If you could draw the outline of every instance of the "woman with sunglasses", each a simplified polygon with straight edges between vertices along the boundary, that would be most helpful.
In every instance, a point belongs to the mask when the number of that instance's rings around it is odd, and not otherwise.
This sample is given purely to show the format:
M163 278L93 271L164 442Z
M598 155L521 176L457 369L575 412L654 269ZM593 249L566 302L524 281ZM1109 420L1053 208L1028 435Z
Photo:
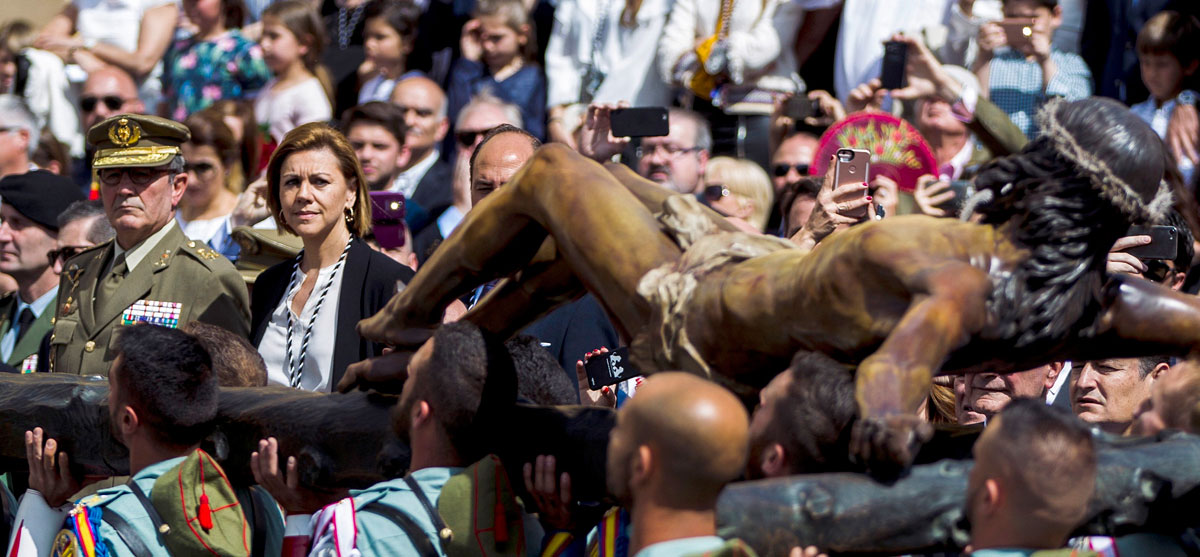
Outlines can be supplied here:
M237 204L238 198L236 192L241 185L232 183L233 179L240 180L239 146L232 132L216 112L205 110L192 115L185 122L191 133L191 139L181 146L188 178L188 185L177 209L176 218L184 232L190 238L207 243L216 251L236 260L238 250L230 235L232 227L230 216Z
M252 303L252 340L265 360L269 383L311 391L328 392L339 382L349 364L382 354L383 346L362 339L356 332L357 322L376 313L388 302L400 284L411 280L413 271L370 247L362 238L371 230L371 207L365 178L352 147L343 135L325 124L311 123L299 126L286 134L267 166L267 201L278 228L301 237L304 249L297 258L269 268L256 278Z

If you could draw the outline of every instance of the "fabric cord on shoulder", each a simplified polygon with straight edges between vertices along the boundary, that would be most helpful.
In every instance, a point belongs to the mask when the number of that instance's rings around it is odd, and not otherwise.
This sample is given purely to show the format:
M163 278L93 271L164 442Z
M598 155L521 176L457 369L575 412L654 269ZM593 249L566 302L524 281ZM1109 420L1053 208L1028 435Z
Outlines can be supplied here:
M392 522L403 530L405 534L417 550L417 554L421 557L439 557L439 553L432 543L427 533L417 524L415 520L403 511L379 502L372 502L359 509L360 513L366 512L378 515Z
M131 478L127 485L144 508L153 525L155 533L159 540L159 544L163 544L161 538L164 533L163 528L164 524L160 515L149 498L136 482Z

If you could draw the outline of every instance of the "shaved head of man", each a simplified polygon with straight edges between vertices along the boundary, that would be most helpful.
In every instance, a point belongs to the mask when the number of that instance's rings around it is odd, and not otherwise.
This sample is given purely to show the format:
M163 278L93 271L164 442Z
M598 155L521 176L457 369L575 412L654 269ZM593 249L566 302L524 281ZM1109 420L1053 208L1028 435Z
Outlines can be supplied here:
M422 161L434 151L436 147L445 137L449 129L446 96L440 87L433 81L425 77L411 77L397 83L391 95L391 102L402 110L407 130L404 143L411 153L407 163L401 170L406 170Z
M679 538L712 534L715 529L714 510L718 494L726 484L740 476L747 460L749 420L745 408L733 394L716 384L687 373L667 372L650 376L631 400L618 411L616 424L611 434L607 456L607 489L630 511L634 526L630 552L635 553L647 545Z
M106 66L91 72L84 83L80 95L80 104L84 133L96 124L109 117L125 113L142 113L146 109L138 96L137 84L128 73L113 66Z

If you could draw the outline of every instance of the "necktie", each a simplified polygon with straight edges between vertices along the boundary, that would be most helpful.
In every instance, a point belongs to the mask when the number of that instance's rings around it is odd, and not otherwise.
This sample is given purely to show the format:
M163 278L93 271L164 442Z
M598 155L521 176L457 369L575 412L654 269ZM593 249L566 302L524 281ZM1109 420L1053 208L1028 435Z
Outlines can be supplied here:
M25 307L20 313L17 323L17 331L15 343L19 343L35 319L34 315L30 307Z
M114 298L119 287L128 270L125 258L125 254L120 254L114 261L111 272L105 277L97 289L96 300L97 313L101 315L107 315L109 312L106 304L110 303Z

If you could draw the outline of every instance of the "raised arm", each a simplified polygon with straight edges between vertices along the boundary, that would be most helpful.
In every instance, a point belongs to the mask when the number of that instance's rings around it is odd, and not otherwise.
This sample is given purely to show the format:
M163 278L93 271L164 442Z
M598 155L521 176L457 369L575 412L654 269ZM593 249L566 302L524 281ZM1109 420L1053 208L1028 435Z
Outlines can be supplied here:
M90 48L91 52L103 61L121 68L138 78L147 76L162 58L170 43L177 23L179 9L176 4L170 3L151 8L144 13L139 32L137 48L132 54L119 47L105 43L98 43Z

